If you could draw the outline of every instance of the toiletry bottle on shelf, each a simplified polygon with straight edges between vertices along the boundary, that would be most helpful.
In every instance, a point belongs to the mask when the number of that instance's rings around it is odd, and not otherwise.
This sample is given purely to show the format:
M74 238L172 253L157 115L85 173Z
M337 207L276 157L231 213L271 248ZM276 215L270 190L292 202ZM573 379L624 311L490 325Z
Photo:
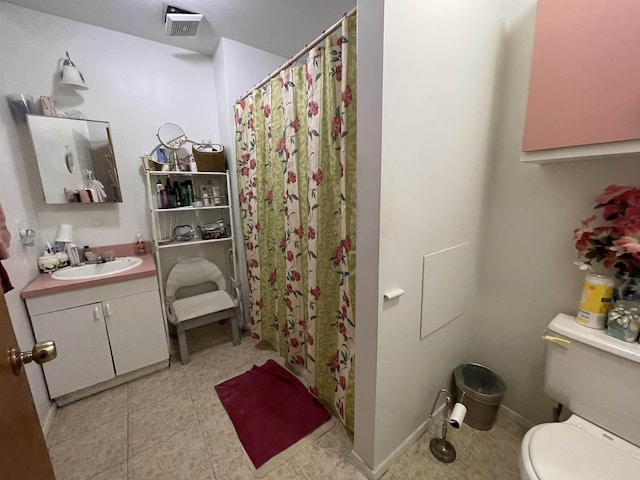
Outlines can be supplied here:
M190 154L189 157L189 161L190 171L193 172L197 172L197 165L194 158L192 154Z
M140 230L136 231L137 240L135 244L135 251L136 255L145 255L146 253L146 245L142 238L142 235Z
M164 189L164 187L160 181L161 180L158 180L155 187L156 187L155 193L153 198L154 202L153 208L156 209L164 208L162 205L162 192Z
M164 186L158 179L158 183L156 186L158 193L159 191L160 199L160 208L164 209L169 208L169 200Z
M173 188L176 200L176 207L180 207L183 206L182 201L183 196L182 195L182 191L180 187L179 182L175 181L174 180Z
M169 179L167 179L165 188L165 192L167 196L168 208L174 208L176 207L176 203L175 194L170 182Z
M191 180L189 180L185 183L187 183L186 188L187 186L187 191L189 199L189 205L192 205L195 200L194 195L193 184Z
M180 186L181 190L181 202L182 206L187 206L191 205L191 204L188 193L187 182L186 181L182 182L181 182Z

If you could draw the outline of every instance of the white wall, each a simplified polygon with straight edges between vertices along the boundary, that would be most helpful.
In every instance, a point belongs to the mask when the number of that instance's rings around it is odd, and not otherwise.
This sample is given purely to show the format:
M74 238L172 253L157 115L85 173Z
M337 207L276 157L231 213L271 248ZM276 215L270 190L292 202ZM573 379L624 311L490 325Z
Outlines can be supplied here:
M377 391L379 288L378 262L365 260L379 258L380 214L380 188L382 121L382 83L384 24L384 2L377 0L359 0L357 22L358 39L357 58L357 150L358 154L357 175L357 206L356 227L357 231L356 288L357 305L355 355L355 411L354 452L367 469L374 469L377 425L374 421L377 405L374 399Z
M509 3L511 10L505 53L505 76L500 80L501 100L496 153L491 171L491 184L489 202L484 220L485 236L478 305L474 323L473 338L470 357L497 370L507 383L508 389L504 401L507 406L534 422L550 421L552 401L543 392L545 346L540 336L548 323L558 311L575 315L584 277L573 264L576 254L572 239L573 229L593 213L594 199L608 184L637 185L640 178L640 158L596 160L564 164L530 165L519 163L535 24L535 0L517 0Z
M36 260L46 240L51 240L59 223L72 223L77 243L95 245L134 242L136 229L140 229L150 237L144 192L143 176L139 156L155 147L157 127L164 122L178 122L192 138L219 138L212 59L206 56L127 35L37 12L0 2L0 95L15 92L54 96L62 109L77 108L87 117L110 122L124 203L112 205L44 205L35 161L24 146L25 124L15 125L4 101L0 102L0 143L3 153L3 174L0 178L0 199L11 227L15 219L20 219L38 231L35 248L22 248L14 237L11 249L11 258L5 263L16 288L6 296L20 346L28 349L33 343L30 323L18 292L37 275ZM89 90L76 92L71 88L57 86L56 72L66 49L87 79ZM42 424L49 405L40 367L28 366L27 370L33 395Z
M463 303L464 314L422 340L419 336L422 288L422 256L470 240L473 252L464 272L476 284L480 224L492 133L494 86L503 31L504 5L498 0L468 2L396 0L385 4L382 115L382 154L379 227L380 235L377 346L377 375L374 394L367 397L375 403L373 455L368 466L375 471L420 428L439 389L447 386L454 366L466 359L466 351L471 338L469 328L475 317L475 291L461 292L450 298L451 302ZM382 292L398 286L407 292L396 302L382 303ZM358 296L358 332L369 327L360 310L362 299ZM362 368L357 371L356 398L361 395ZM366 449L360 456L361 440L356 434L355 452L365 461ZM359 196L358 205L375 200ZM367 347L358 333L359 351ZM362 281L361 260L358 265L358 282ZM366 421L358 416L356 430ZM363 170L358 171L358 183L363 179ZM365 232L359 231L359 243Z
M2 63L8 92L27 93L36 96L53 95L62 109L78 108L87 118L110 121L124 203L117 205L44 206L39 188L33 185L32 202L37 210L42 235L49 240L54 234L59 223L73 223L78 243L95 245L135 241L135 231L139 228L150 238L139 156L153 148L157 142L155 134L160 124L167 122L179 123L191 138L219 138L212 64L210 57L97 27L29 10L1 2L0 44L12 47L2 49ZM56 74L66 50L86 77L89 89L85 91L57 85Z
M288 60L285 58L226 38L222 38L213 56L213 60L216 89L217 110L220 128L220 141L224 146L231 179L231 192L233 200L233 208L234 222L237 226L236 237L236 252L238 259L238 273L242 286L242 299L245 317L245 325L249 325L248 313L249 309L249 294L244 247L237 195L235 143L235 127L233 111L233 106L238 98L243 95L265 77Z
M22 228L28 227L38 230L38 223L31 199L27 171L20 155L20 146L16 137L14 123L6 102L3 99L0 103L0 144L2 148L2 175L0 175L0 199L12 237L10 249L10 258L2 261L10 277L14 289L6 294L6 298L18 344L22 350L30 349L34 343L34 339L25 305L20 298L20 290L38 274L37 262L38 252L34 247L23 247L20 242L14 221L18 220ZM50 405L48 394L41 367L34 363L26 365L25 369L40 421L44 424ZM4 98L8 92L4 72L0 68L0 97ZM0 59L7 48L7 43L0 42Z

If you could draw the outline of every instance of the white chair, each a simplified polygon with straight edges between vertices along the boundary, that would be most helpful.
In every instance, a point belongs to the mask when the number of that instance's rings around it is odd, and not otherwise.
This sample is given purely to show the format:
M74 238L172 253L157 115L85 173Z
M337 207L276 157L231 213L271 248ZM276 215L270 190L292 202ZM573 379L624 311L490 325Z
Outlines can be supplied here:
M189 362L189 357L186 339L186 331L203 325L220 321L229 318L231 323L233 340L234 345L240 345L239 325L240 321L239 314L240 297L238 285L230 285L234 292L234 298L227 292L227 283L222 273L216 264L202 257L192 257L179 261L171 270L167 280L166 291L167 315L169 320L176 328L179 346L181 363L185 364ZM190 289L187 287L204 286L209 283L217 285L217 290L185 296L184 292Z

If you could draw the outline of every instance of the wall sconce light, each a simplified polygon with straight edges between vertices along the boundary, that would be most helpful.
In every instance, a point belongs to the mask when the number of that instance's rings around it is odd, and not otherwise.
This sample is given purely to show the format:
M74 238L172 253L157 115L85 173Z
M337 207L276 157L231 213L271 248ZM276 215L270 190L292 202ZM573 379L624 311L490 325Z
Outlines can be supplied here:
M23 246L34 246L35 231L31 229L19 229L19 234L20 240Z
M69 85L77 87L86 89L87 88L84 76L78 69L71 59L68 52L64 52L66 53L66 57L63 61L61 73L60 84L65 85Z

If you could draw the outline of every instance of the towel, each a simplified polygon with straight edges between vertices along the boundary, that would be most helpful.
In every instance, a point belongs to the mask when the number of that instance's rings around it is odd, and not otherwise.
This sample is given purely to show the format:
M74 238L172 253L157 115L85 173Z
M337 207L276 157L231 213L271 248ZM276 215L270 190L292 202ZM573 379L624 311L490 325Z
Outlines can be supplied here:
M6 293L13 289L14 288L12 285L8 275L1 262L0 263L0 282L2 286L3 292Z
M9 257L9 247L11 238L11 234L7 228L5 214L0 203L0 259L5 259ZM6 293L14 288L13 287L6 271L0 262L0 283L2 286L3 292Z
M11 235L6 225L6 220L4 212L0 203L0 260L5 259L9 257L9 248L11 237Z

